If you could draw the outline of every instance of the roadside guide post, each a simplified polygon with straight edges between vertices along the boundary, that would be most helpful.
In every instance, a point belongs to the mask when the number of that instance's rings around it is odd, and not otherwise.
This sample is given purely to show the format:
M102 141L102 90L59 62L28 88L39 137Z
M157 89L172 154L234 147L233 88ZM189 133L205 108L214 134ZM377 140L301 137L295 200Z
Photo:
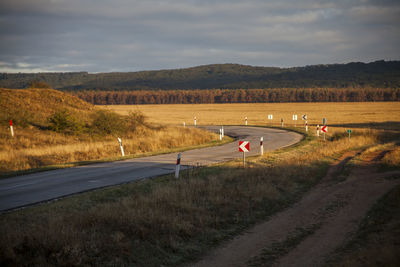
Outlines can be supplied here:
M222 129L222 138L224 138L224 127L222 126L221 125Z
M347 129L348 137L349 141L350 139L352 130L351 129Z
M293 114L294 126L296 127L297 118L297 114Z
M14 137L14 132L13 127L12 120L8 121L10 122L10 132L12 137Z
M122 139L118 137L119 144L120 146L121 154L124 158L125 155L122 143Z
M307 121L307 114L303 114L302 117L303 122L304 120L304 125L306 125ZM306 131L307 131L307 130L306 129Z
M263 137L261 137L260 140L260 155L263 155L264 154L263 141Z
M249 141L239 141L239 152L243 152L243 168L245 168L245 153L250 151L250 145Z
M219 139L221 142L222 138L222 130L220 127L219 132Z
M269 120L271 125L272 125L273 115L271 114L268 115L268 120Z
M194 126L198 125L197 124L197 117L195 115L194 120Z
M248 120L246 115L245 120L245 126L249 125L248 124Z
M283 128L284 123L283 125L284 122L282 117L281 120L281 128Z
M308 123L309 122L305 121L305 129L307 133L308 131Z
M175 176L175 178L179 178L180 167L181 161L181 153L178 153L176 165Z
M317 129L316 134L318 138L319 136L319 125L317 125Z
M183 123L183 127L186 127L186 123L184 121Z

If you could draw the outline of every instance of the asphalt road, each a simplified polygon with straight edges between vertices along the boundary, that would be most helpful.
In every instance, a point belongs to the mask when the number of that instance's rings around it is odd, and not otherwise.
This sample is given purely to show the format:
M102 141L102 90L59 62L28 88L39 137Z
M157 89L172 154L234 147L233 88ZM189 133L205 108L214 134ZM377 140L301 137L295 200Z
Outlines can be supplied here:
M0 180L0 211L5 211L63 197L77 193L113 185L121 184L141 179L167 174L174 173L177 153L167 154L126 160L114 162L102 163L24 175ZM261 135L264 139L264 150L269 151L291 145L300 141L303 137L297 133L281 130L256 127L232 126L224 126L224 133L239 140L250 141L250 152L245 156L253 156L260 153L259 143ZM242 157L242 153L238 152L238 141L220 146L198 149L182 152L182 169L192 166L213 164ZM204 127L215 132L220 131L218 126Z

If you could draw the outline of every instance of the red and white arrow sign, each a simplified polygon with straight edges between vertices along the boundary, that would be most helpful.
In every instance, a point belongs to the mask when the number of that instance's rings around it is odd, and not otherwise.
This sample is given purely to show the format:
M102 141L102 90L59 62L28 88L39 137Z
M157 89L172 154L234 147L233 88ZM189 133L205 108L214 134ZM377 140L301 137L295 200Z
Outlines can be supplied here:
M239 141L239 152L249 152L250 150L250 145L249 141Z
M329 132L328 131L328 128L325 124L323 127L322 125L321 131L325 133Z

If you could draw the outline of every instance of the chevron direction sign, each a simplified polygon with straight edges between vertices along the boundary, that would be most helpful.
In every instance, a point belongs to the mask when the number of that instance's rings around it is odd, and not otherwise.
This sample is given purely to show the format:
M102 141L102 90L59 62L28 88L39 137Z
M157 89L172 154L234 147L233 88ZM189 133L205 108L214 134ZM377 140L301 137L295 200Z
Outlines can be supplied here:
M323 127L322 125L321 131L325 133L327 133L328 129L328 128L325 124Z
M249 152L250 150L250 145L249 141L239 141L239 152Z

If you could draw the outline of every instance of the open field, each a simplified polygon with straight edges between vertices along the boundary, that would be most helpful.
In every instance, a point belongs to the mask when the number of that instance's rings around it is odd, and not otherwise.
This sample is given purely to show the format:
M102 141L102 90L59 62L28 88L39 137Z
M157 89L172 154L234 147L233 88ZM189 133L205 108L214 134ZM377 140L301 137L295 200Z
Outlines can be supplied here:
M57 168L78 165L86 161L109 159L116 160L122 158L117 137L121 137L123 142L126 157L147 153L155 153L166 152L172 149L203 145L217 140L218 135L198 129L192 129L180 127L165 127L157 125L148 125L146 119L139 113L123 116L110 112L105 112L96 107L73 96L55 90L45 89L32 89L20 90L0 89L0 175L13 175L17 171L46 167L50 165L58 165ZM9 120L13 121L15 137L10 135Z
M163 105L121 105L99 106L106 109L115 111L120 114L127 114L131 111L141 111L147 116L150 122L177 125L182 125L184 121L188 125L193 125L193 119L196 115L198 125L237 125L244 124L244 119L247 115L249 125L270 125L271 123L267 118L267 114L273 114L272 124L276 126L280 125L280 118L284 119L285 126L295 126L291 116L298 113L298 118L297 125L302 125L301 114L307 114L309 124L322 124L322 118L327 118L328 125L345 125L347 124L363 128L371 126L382 128L393 128L400 129L400 102L340 102L338 103L263 103L241 104L185 104ZM386 122L396 122L392 124Z
M120 265L143 266L174 266L201 258L205 252L257 222L265 220L270 216L298 201L303 194L314 187L326 173L330 164L347 151L355 150L379 152L387 150L394 151L398 137L378 130L361 130L350 142L344 137L339 136L324 143L310 136L298 146L266 154L262 157L248 158L248 169L240 168L240 160L212 167L189 170L182 174L182 179L177 180L171 175L73 196L56 202L40 205L0 216L0 257L2 265L51 265L62 263L66 265ZM337 176L328 183L338 184L344 179L341 170L333 172ZM332 212L338 208L331 203L320 211ZM385 264L392 264L391 257L381 259ZM293 245L282 242L286 248L280 251L290 250ZM310 233L295 240L300 243ZM391 255L396 252L396 247L389 245L391 249ZM391 161L399 169L398 163Z

